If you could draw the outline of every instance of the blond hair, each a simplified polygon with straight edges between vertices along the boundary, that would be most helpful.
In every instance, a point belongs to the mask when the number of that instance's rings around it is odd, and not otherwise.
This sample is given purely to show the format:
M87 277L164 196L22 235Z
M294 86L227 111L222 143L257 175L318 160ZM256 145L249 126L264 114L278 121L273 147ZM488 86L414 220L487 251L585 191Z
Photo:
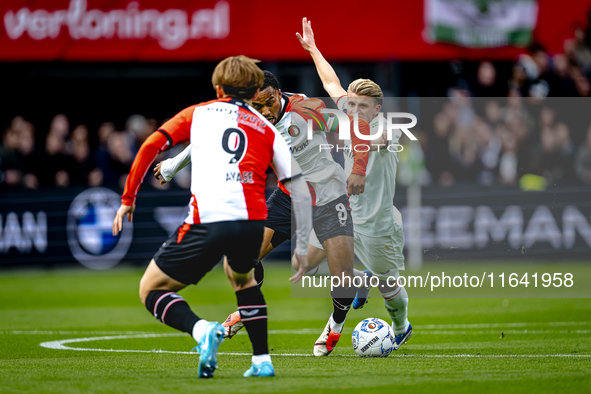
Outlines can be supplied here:
M379 85L372 81L368 79L357 79L350 84L348 88L348 93L353 93L359 96L365 96L373 98L376 102L378 106L383 104L383 94L381 89Z
M253 97L256 90L262 87L264 82L264 77L263 73L257 65L260 61L256 59L252 59L242 55L233 57L229 57L221 61L216 67L212 76L212 82L213 86L219 85L223 87L226 95L249 99Z

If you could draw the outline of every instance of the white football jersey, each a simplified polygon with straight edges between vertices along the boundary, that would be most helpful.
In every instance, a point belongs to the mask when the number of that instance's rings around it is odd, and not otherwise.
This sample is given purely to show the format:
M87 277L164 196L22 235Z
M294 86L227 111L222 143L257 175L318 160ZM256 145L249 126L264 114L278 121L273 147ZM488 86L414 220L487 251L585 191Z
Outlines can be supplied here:
M322 206L346 194L346 179L345 172L341 166L333 160L330 149L320 149L322 144L327 145L326 133L315 126L312 139L308 140L307 127L307 121L310 117L300 110L313 111L325 106L320 99L307 99L303 97L292 97L291 111L285 113L286 127L277 128L280 133L291 140L291 151L301 170L305 180L310 183L313 203L317 206ZM322 116L317 110L314 115L321 120Z
M364 194L350 196L349 200L354 224L355 231L370 236L385 236L394 233L394 217L396 217L393 201L395 193L397 165L399 160L398 152L389 152L385 147L381 147L379 152L375 151L370 152L369 159L366 169L366 178ZM346 149L344 153L345 163L345 172L346 176L350 175L354 163L350 140L345 142ZM397 144L402 134L401 130L394 130L389 144ZM370 133L375 134L379 127L378 119L377 117L370 122ZM341 111L345 111L347 101L345 96L338 100L337 105ZM383 130L386 130L385 120Z

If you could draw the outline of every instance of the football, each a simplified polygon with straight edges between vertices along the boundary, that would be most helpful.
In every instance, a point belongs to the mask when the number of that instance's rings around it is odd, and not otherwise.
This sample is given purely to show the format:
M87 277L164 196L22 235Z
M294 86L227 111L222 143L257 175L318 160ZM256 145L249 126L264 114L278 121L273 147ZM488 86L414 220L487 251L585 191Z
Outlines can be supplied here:
M392 351L394 343L394 334L389 324L378 318L367 318L359 323L355 328L352 335L352 342L353 348L358 355L364 357L387 357Z

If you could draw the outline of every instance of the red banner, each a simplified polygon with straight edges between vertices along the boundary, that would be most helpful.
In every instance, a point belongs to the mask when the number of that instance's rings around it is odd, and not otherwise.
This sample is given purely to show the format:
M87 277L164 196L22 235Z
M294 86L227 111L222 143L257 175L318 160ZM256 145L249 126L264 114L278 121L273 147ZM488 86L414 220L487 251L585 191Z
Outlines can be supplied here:
M522 48L469 49L447 44L428 44L423 38L424 25L423 2L418 0L377 1L362 3L351 0L335 2L303 0L279 6L278 2L214 0L193 1L185 0L122 0L4 0L0 5L2 28L0 32L0 61L187 61L218 60L231 55L242 54L269 61L289 61L310 60L295 37L295 31L301 31L301 20L305 15L312 21L317 43L328 59L348 61L478 59L510 59L522 52ZM590 0L540 0L535 39L547 47L550 52L561 52L563 40L572 36L575 26L586 26Z

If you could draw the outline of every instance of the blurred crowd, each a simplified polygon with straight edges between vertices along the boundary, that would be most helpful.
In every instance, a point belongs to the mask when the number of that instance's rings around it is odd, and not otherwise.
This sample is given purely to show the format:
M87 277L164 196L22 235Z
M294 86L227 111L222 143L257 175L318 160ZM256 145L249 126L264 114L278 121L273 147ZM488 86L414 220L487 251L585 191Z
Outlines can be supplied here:
M457 76L457 88L466 90L476 97L587 97L591 96L591 10L589 14L590 22L588 27L574 27L572 38L564 39L562 53L549 54L543 46L535 43L529 47L527 51L519 56L511 66L509 75L503 72L504 77L500 77L497 67L494 63L487 61L482 61L478 63L476 71L466 72L461 62L454 61L450 63L452 73Z
M141 143L159 126L155 119L147 119L141 115L134 115L128 118L123 131L116 130L113 123L107 122L100 125L97 130L90 131L85 125L78 125L72 128L66 115L58 114L52 120L49 129L46 133L36 133L34 124L19 116L15 117L8 128L3 131L0 149L0 189L36 189L46 187L69 187L118 186L123 188L133 160ZM187 173L179 173L176 183L183 187L187 187L190 181ZM169 155L179 153L182 146L169 151ZM154 187L166 188L170 185L161 186L154 181ZM44 140L36 141L37 136L44 136ZM90 132L97 133L91 137Z
M591 97L591 33L589 29L575 28L574 37L565 40L562 53L548 54L543 47L535 45L515 60L508 78L500 78L494 63L482 61L473 70L472 75L466 75L460 62L450 62L458 77L449 89L443 103L421 109L420 121L415 132L419 139L418 144L404 140L398 176L400 184L408 184L415 181L449 187L462 182L486 185L515 185L527 190L539 190L551 185L568 184L591 184L591 102L572 97ZM71 125L66 115L58 114L52 120L48 130L36 130L31 122L17 115L3 132L0 148L0 189L37 189L42 187L99 186L123 187L132 162L140 145L160 124L155 120L137 114L129 117L123 130L116 130L114 123L104 123L95 130L90 130L84 125ZM190 172L186 169L178 174L172 184L161 185L150 175L149 181L154 188L190 187ZM185 147L178 146L163 154L156 161L176 155ZM274 188L275 182L272 172L267 185Z
M482 60L475 69L475 75L467 75L461 63L451 64L458 77L454 85L447 90L447 99L443 105L421 109L423 121L419 138L421 148L402 142L408 149L402 155L403 162L399 172L399 182L408 184L416 179L421 183L451 186L461 181L491 185L498 184L517 185L526 190L540 190L552 185L577 183L591 185L591 119L589 111L591 100L574 98L591 96L591 29L576 27L572 38L564 40L562 53L550 55L540 45L532 45L527 53L519 56L513 65L508 79L499 78L495 64Z
M416 179L423 184L436 184L447 187L463 182L487 185L516 185L525 190L542 190L548 186L570 184L591 184L591 122L588 115L581 114L586 121L575 116L570 120L560 114L571 113L573 105L582 109L591 102L569 99L537 99L517 97L501 98L474 98L458 90L447 100L438 106L416 132L420 148L403 139L402 144L405 148L401 155L402 161L398 180L405 185ZM413 168L420 169L412 173Z
M549 185L580 184L591 185L591 114L581 114L591 103L586 100L567 98L542 99L517 97L499 98L475 98L460 89L450 90L450 97L432 105L423 104L421 120L413 132L418 138L418 143L409 142L403 135L401 142L404 148L398 173L399 184L410 184L415 178L424 185L433 184L448 187L461 183L489 185L514 185L526 189L542 189ZM78 186L83 187L106 186L123 188L133 160L141 143L158 127L157 121L138 115L129 116L123 131L118 131L112 123L103 123L94 132L96 138L91 138L89 129L84 125L78 125L71 129L67 116L61 114L54 116L44 141L37 141L34 125L21 117L15 117L3 133L0 149L0 188L7 189ZM178 173L172 184L161 185L150 175L146 179L154 188L190 187L190 171L185 169ZM180 153L185 145L180 145L158 156L156 162ZM267 186L276 187L275 179L271 172ZM578 114L569 120L563 113L572 113Z

